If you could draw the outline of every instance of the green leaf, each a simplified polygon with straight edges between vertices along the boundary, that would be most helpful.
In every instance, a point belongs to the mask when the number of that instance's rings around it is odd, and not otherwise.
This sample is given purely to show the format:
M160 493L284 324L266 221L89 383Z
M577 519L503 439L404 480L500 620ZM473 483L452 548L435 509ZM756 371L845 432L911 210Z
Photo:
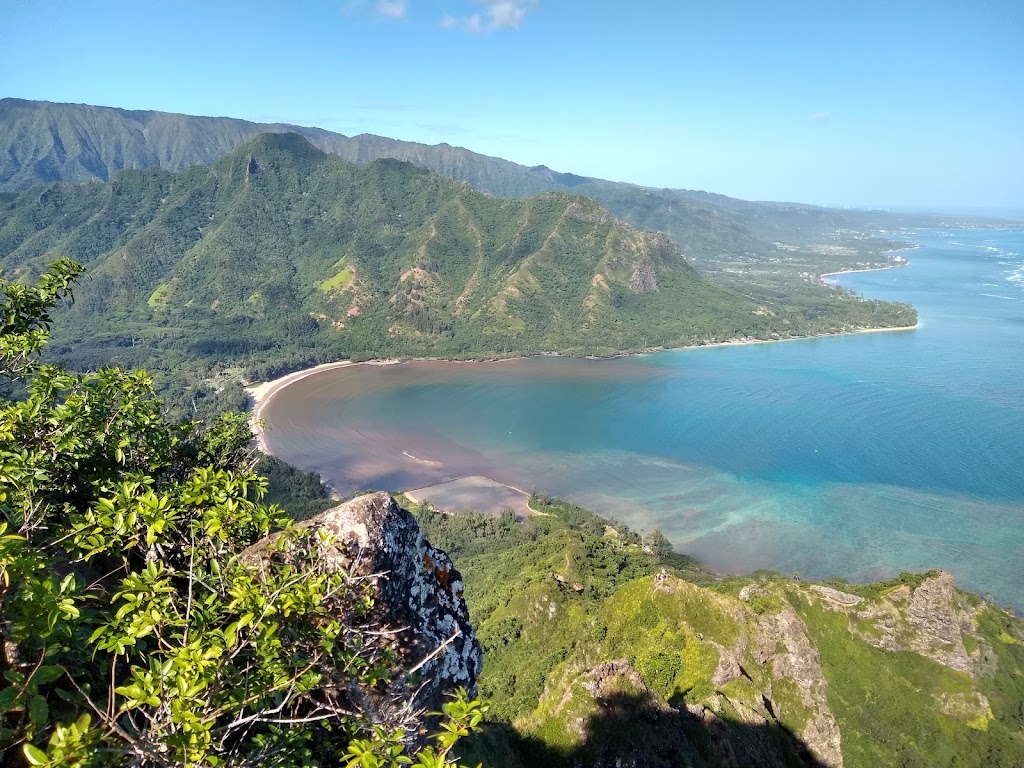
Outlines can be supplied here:
M85 713L78 718L73 727L79 735L84 735L88 730L91 723L91 714Z
M21 702L19 696L19 691L13 687L6 687L0 691L0 713L22 710Z
M49 708L45 697L38 695L31 698L29 709L29 714L31 722L37 729L45 725L49 717Z
M49 759L45 752L31 744L26 743L23 747L23 751L26 758L29 763L34 766L43 766L49 764Z

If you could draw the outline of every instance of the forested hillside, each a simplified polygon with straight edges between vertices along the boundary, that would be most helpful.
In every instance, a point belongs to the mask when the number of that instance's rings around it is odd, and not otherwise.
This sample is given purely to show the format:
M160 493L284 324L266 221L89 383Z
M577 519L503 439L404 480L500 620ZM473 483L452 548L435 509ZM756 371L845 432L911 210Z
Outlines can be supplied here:
M324 359L418 356L480 357L551 352L594 354L704 343L742 337L770 339L872 327L913 325L914 310L827 290L827 302L810 307L756 299L711 283L692 269L679 246L667 236L637 231L588 199L550 192L525 200L497 199L404 162L383 159L362 167L323 153L295 134L268 134L256 138L210 166L195 166L174 174L157 169L125 171L106 183L44 185L0 200L0 267L28 281L59 255L85 263L89 275L76 290L76 302L55 324L55 352L77 369L92 369L113 363L167 372L193 383L211 377L211 368L240 367L251 380Z
M750 202L699 191L648 188L556 171L544 166L529 167L447 144L429 145L366 134L350 137L318 128L252 122L224 117L207 117L76 104L63 104L7 98L0 101L0 191L19 191L40 182L107 180L123 169L157 167L177 171L194 164L210 164L261 133L298 133L320 149L361 165L383 158L405 160L457 181L467 181L477 190L504 197L528 197L546 191L559 191L591 197L617 216L641 229L664 231L678 241L697 266L741 259L758 261L778 255L773 242L779 240L801 244L838 238L849 244L851 235L880 229L986 223L978 219L825 208L799 204ZM629 152L629 137L623 137L623 152Z

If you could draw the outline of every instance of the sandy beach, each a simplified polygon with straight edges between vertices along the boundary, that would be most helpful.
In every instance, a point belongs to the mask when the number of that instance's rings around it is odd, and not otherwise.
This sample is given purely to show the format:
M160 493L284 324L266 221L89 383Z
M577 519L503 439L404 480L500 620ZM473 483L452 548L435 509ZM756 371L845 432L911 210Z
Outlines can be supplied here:
M849 274L869 272L884 271L906 266L906 264L900 264L896 265L889 265L881 267L874 267L859 269L842 270L836 272L824 273L819 276L823 281L826 278Z
M251 429L255 437L259 450L265 453L269 452L259 423L263 409L278 392L293 383L321 372L354 365L351 361L339 361L339 362L323 364L291 373L269 381L247 387L246 391L252 399L252 414L250 420Z
M529 493L517 487L480 475L473 475L434 485L405 491L404 495L416 503L429 502L437 508L450 512L471 509L498 516L504 509L512 509L520 520L537 513L529 506Z
M786 338L782 339L741 339L675 348L671 350L658 350L661 351L690 350L758 344L769 344L804 341L853 335L857 334L904 331L911 331L920 328L920 320L912 326L890 327L869 328L838 332ZM876 271L874 270L859 270L863 271Z

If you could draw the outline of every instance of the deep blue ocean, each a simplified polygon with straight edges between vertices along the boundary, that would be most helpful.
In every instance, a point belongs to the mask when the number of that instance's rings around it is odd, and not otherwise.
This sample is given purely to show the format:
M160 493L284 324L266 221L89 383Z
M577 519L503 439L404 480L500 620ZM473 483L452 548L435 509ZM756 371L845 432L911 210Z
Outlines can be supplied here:
M485 364L414 363L390 366L357 366L312 376L281 391L263 411L273 452L320 473L342 490L361 488L407 489L470 474L485 474L507 483L568 498L640 529L659 528L681 549L721 571L744 572L763 567L813 578L877 579L907 569L945 568L962 584L1024 612L1024 230L924 231L906 239L922 247L907 252L909 267L844 275L837 281L864 296L912 302L922 319L917 330L839 336L801 341L672 351L641 357L598 361L546 358Z

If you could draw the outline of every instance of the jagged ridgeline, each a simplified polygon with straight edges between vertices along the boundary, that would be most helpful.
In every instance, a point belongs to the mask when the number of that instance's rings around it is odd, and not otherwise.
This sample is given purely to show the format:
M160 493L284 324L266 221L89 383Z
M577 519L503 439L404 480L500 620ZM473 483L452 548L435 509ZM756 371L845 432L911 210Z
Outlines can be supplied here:
M174 174L159 170L125 171L106 183L48 185L3 198L0 231L0 263L7 272L29 280L60 254L85 263L89 275L76 290L76 302L55 326L55 344L80 368L112 363L154 366L154 350L177 350L184 356L271 363L296 355L328 358L415 355L477 356L554 351L605 353L654 346L676 346L748 335L769 338L813 331L798 313L767 307L698 276L668 236L637 231L589 199L549 192L524 200L498 199L401 161L380 160L361 167L325 154L295 134L267 134L250 141L211 166L195 166Z
M409 161L452 179L469 182L475 189L504 197L526 197L546 191L563 191L594 198L617 216L640 228L666 231L682 245L688 258L703 262L726 257L752 259L775 254L770 242L781 237L800 241L820 237L839 228L869 229L950 225L949 217L895 214L888 212L838 209L788 203L749 202L715 194L682 189L655 189L556 171L543 165L529 167L448 144L429 145L368 134L349 136L317 128L277 123L256 123L228 117L206 117L156 111L0 98L0 191L20 191L41 182L107 180L123 169L158 167L175 171L197 164L209 164L262 133L297 133L324 151L362 165L384 157ZM624 136L623 151L629 152L629 138Z
M366 134L351 137L321 129L282 124L262 124L226 117L208 117L77 104L62 104L6 98L0 100L0 191L19 191L41 182L107 180L125 168L161 168L175 172L195 164L210 164L262 133L297 133L324 151L360 165L387 158L408 161L451 179L468 182L477 190L504 197L527 197L547 191L562 191L594 198L619 217L643 229L665 231L683 245L690 259L712 258L720 254L762 253L767 248L729 211L669 190L659 193L632 185L553 171L545 166L529 167L446 144L429 145Z
M471 619L485 653L479 692L492 706L484 730L465 744L465 762L503 768L593 766L729 768L802 766L858 768L964 766L1015 768L1024 764L1024 623L1009 612L955 587L949 573L908 574L876 584L812 584L766 572L750 577L718 577L688 559L569 503L534 497L530 505L542 514L515 524L514 516L446 515L427 507L416 512L430 540L448 551L464 578Z

